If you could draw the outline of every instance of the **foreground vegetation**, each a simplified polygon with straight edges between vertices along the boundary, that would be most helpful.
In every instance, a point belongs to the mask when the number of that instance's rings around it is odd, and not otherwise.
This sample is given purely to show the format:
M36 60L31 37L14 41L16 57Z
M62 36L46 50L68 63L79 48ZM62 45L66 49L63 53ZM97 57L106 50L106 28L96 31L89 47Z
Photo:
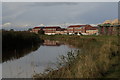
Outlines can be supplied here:
M32 77L37 78L120 78L120 61L119 63L120 55L119 47L120 47L119 41L119 37L117 36L80 36L72 35L74 36L60 35L54 35L50 36L44 35L43 36L39 36L44 39L57 40L65 42L78 48L80 48L80 50L75 52L76 53L70 52L69 51L67 56L61 55L59 59L60 59L58 64L59 66L57 70L52 69L46 70L48 71L41 74L36 74Z

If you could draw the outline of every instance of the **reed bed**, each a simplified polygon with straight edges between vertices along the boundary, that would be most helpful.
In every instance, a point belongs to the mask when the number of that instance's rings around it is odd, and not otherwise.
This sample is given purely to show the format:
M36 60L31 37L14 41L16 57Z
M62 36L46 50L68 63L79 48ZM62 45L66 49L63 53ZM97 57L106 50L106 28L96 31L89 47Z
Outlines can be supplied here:
M43 35L44 36L39 36L44 39L57 40L65 42L74 46L81 49L83 51L77 51L73 53L74 52L68 52L68 54L67 56L61 55L61 57L59 57L59 61L58 64L59 66L57 70L52 69L46 73L38 74L36 74L32 77L37 78L72 78L120 78L120 61L119 63L120 56L119 49L120 45L119 44L119 40L118 36L78 36L74 35L70 36L66 35L55 35L51 36Z

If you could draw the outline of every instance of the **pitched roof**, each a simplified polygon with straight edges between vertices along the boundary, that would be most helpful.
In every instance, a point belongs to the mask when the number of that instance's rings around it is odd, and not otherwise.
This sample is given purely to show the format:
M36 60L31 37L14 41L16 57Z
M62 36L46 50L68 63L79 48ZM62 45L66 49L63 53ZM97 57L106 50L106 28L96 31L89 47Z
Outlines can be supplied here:
M69 28L80 27L85 26L87 25L71 25L67 27Z
M58 26L47 26L49 27L44 27L47 28L61 28Z
M40 29L45 27L35 27L32 29Z

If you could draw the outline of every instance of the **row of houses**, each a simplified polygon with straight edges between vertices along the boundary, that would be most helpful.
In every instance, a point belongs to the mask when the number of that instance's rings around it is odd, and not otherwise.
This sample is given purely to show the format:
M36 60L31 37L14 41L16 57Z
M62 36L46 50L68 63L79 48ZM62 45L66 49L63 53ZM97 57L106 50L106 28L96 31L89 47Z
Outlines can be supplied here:
M38 34L39 31L44 31L45 34L48 35L63 34L67 34L72 35L74 34L79 35L89 35L98 34L98 27L94 27L90 25L71 25L66 28L62 28L59 26L50 26L42 27L44 26L40 27L35 27L29 32L33 32Z
M107 20L103 22L104 23L97 25L99 26L94 26L94 27L90 25L71 25L66 28L62 28L59 26L47 26L35 27L29 32L33 32L38 34L39 31L44 31L46 35L50 35L61 34L66 34L73 35L71 34L82 35L96 35L94 34L99 35L97 34L102 35L114 35L118 34L116 35L120 34L120 21L117 19L113 19L115 20Z
M94 27L90 25L70 25L72 26L68 26L67 30L69 34L73 34L82 35L80 34L85 35L89 35L98 34L98 27Z

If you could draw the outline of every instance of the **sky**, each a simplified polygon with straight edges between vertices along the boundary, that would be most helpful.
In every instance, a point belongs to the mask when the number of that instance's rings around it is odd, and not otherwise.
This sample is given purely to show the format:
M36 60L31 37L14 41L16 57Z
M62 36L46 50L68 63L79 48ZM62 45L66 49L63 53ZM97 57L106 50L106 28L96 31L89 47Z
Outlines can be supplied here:
M5 29L6 29L25 30L29 28L30 28L41 25L45 25L46 26L51 25L55 25L72 24L99 24L109 19L112 20L116 18L118 18L118 2L2 2L2 28Z

